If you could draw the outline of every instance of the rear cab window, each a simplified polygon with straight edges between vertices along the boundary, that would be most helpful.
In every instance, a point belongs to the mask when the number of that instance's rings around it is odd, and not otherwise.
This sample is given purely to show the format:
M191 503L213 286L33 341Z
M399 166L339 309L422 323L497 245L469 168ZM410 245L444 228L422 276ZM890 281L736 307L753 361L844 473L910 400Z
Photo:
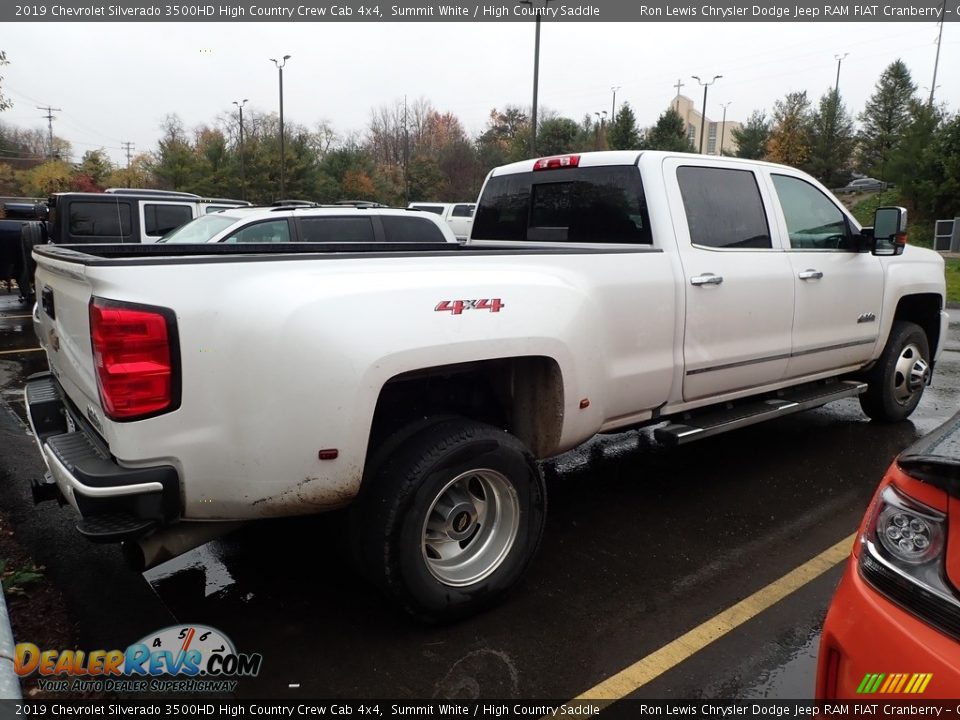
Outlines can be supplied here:
M473 240L493 240L582 243L652 244L649 218L639 170L635 165L560 168L494 176L489 179L478 204L471 236Z
M682 166L677 169L677 178L687 219L691 245L715 249L769 249L773 246L765 210L755 174L752 170L712 167Z

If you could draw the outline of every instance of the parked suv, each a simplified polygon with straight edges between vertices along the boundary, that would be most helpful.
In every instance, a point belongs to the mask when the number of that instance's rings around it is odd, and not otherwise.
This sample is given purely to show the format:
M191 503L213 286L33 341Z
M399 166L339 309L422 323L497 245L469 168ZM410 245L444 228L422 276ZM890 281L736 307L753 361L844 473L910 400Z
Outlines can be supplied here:
M176 230L160 242L169 243L277 243L300 242L323 243L378 243L385 242L418 243L456 243L457 239L449 227L433 214L398 209L345 206L298 207L294 206L238 208L199 218Z

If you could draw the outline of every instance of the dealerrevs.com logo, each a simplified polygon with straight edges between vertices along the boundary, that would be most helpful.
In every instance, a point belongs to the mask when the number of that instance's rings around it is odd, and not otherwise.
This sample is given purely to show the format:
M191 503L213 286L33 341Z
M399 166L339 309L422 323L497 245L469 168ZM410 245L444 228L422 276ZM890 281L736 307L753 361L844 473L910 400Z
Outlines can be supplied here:
M237 677L255 677L261 669L262 655L258 653L238 653L232 641L218 629L201 625L170 626L147 636L123 650L42 650L31 642L16 645L15 671L21 678L37 675L40 689L50 691L195 692L230 692L237 686Z

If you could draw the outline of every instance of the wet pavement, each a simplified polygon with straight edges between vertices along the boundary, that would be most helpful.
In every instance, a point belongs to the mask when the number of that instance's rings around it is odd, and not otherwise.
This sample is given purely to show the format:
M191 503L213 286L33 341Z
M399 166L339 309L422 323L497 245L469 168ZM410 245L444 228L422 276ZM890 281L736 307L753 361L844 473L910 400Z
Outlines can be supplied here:
M203 623L224 631L242 652L262 652L265 660L259 677L241 682L240 697L413 698L572 698L771 582L853 533L885 468L899 450L955 413L960 399L960 326L954 326L934 382L911 420L893 425L872 425L852 400L672 449L658 448L647 431L606 436L546 464L551 507L543 547L526 580L504 603L478 617L448 627L426 628L410 622L354 575L347 564L339 514L254 524L141 575L126 570L115 547L90 545L74 532L71 512L50 503L33 508L26 480L42 472L42 463L20 420L23 377L44 368L26 309L0 297L0 396L13 412L0 408L0 505L12 516L18 535L61 588L85 649L123 647L152 631L173 623ZM820 623L841 571L840 565L642 688L637 697L686 698L811 698Z

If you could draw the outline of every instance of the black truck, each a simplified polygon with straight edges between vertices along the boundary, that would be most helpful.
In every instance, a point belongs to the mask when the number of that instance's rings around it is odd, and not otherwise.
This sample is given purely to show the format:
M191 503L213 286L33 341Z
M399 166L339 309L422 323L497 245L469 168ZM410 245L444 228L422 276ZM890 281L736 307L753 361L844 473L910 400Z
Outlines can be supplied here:
M10 266L15 269L22 301L33 302L32 280L34 269L31 252L35 245L47 243L66 244L153 243L169 232L197 217L231 208L251 205L245 201L232 199L206 198L190 193L163 190L112 188L102 193L72 192L56 193L50 196L46 203L32 204L33 214L5 228L1 226L5 262L10 247ZM15 203L14 213L28 214L26 203ZM15 238L15 242L8 242L7 236Z

